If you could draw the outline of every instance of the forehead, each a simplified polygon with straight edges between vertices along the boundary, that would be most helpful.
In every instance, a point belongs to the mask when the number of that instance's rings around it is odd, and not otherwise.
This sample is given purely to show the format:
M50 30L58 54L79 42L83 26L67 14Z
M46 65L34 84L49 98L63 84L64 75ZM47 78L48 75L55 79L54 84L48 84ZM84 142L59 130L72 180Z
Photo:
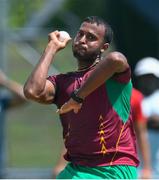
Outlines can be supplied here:
M83 22L81 25L80 29L78 30L82 30L82 31L91 33L97 36L98 37L103 37L105 34L105 26L101 24L97 25L96 23L91 24L93 23Z

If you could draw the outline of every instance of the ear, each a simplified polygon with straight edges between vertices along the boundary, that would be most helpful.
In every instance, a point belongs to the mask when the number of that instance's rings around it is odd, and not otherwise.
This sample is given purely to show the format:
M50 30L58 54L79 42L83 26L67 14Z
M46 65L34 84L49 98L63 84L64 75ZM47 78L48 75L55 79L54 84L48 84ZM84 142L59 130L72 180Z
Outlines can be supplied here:
M109 43L105 43L101 49L100 51L101 51L102 54L105 50L107 50L109 46Z

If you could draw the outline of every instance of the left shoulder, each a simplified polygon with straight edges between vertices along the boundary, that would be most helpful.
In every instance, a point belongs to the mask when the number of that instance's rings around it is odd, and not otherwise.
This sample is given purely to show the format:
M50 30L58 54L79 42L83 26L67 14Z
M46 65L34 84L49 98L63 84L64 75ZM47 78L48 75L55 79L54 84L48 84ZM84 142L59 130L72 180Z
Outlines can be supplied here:
M113 51L115 52L109 52L111 53L107 54L106 58L109 60L113 61L117 63L121 63L126 62L127 64L127 60L125 56L123 56L125 55L117 51Z
M117 60L118 59L125 59L126 61L126 57L125 57L123 53L122 55L122 53L117 51L113 51L113 52L108 53L107 57L108 55L109 57Z
M129 66L128 61L127 63L127 58L121 53L117 51L113 51L115 52L109 52L111 53L107 54L106 59L108 61L116 67L116 72L124 72Z

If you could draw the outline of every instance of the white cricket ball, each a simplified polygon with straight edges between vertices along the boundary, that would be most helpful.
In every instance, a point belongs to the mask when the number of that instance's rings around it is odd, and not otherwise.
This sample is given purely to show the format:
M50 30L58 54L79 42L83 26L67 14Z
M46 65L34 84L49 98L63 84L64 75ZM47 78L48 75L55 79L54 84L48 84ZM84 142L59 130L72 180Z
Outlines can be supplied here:
M70 39L71 38L69 34L65 31L60 31L59 34L60 32L59 39L62 43L65 39Z

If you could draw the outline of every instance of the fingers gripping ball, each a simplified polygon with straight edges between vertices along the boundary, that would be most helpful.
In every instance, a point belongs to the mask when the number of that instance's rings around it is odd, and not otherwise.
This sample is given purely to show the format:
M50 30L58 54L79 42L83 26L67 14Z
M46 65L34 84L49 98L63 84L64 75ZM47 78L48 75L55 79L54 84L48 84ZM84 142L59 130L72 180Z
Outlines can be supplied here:
M65 31L60 31L59 39L62 43L65 39L71 39L70 35Z

